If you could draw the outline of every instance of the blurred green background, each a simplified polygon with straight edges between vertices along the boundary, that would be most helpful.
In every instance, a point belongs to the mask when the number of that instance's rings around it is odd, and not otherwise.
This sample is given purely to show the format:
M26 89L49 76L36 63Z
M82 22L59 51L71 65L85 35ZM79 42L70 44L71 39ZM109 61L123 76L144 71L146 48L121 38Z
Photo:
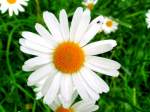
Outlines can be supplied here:
M101 99L97 103L101 108L96 112L150 112L150 70L150 29L148 30L146 26L145 19L145 14L150 7L150 0L99 0L99 1L92 12L92 19L101 14L107 16L111 16L116 19L119 23L119 28L116 32L109 35L106 35L102 33L96 36L93 41L104 39L114 39L118 42L118 46L111 52L104 54L103 56L113 59L121 63L120 75L118 78L114 78L102 75L100 75L108 84L110 87L109 93L101 95ZM18 41L21 36L21 31L27 30L35 32L34 24L38 22L44 25L42 17L42 12L48 10L54 13L58 17L59 12L62 8L66 9L66 10L69 15L69 20L71 20L73 13L77 7L81 6L81 0L30 0L28 7L25 8L27 12L22 13L18 16L9 17L7 13L3 14L0 14L0 112L52 112L47 106L42 103L42 100L35 100L35 94L32 88L27 86L26 82L28 77L30 73L26 73L22 71L22 66L25 60L29 59L31 56L22 53L19 49L19 45Z

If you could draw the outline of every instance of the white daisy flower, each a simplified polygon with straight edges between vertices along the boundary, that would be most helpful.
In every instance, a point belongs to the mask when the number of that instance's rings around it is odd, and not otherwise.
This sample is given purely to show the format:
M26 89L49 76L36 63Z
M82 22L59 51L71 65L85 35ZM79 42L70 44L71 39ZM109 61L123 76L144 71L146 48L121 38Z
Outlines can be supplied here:
M95 4L96 4L98 0L83 0L82 4L88 8L90 10L92 10L93 9Z
M48 30L41 25L37 23L35 27L38 33L38 34L26 31L22 33L23 38L20 39L21 48L20 48L22 52L36 56L28 60L24 63L23 68L24 71L33 71L33 73L29 76L28 81L29 86L37 85L41 81L46 78L46 80L42 87L41 92L44 98L44 102L48 104L52 103L58 94L64 97L65 102L70 101L70 100L74 91L74 89L78 92L82 99L87 100L91 99L94 100L99 100L99 94L105 92L105 93L109 91L108 85L98 76L97 76L95 72L99 72L106 75L115 77L119 75L118 69L120 68L120 64L118 62L108 59L96 56L96 55L105 53L112 50L117 44L115 40L104 40L88 44L93 37L99 32L100 27L99 23L91 24L93 21L90 24L90 11L88 10L83 11L82 7L77 9L74 14L71 24L70 29L69 28L68 18L65 10L61 10L59 17L59 22L53 13L46 11L43 15L44 21L47 26Z
M150 10L148 10L148 12L146 14L146 18L147 28L150 28Z
M70 106L66 108L67 107L63 107L62 102L63 101L61 96L57 97L52 104L49 104L50 108L55 112L93 112L97 110L98 110L99 107L97 105L96 106L94 101L85 101L81 100L83 101L78 101L77 103L73 104L75 99L76 99L76 95L75 94L71 100Z
M28 0L0 0L0 5L1 3L0 9L2 13L5 13L8 9L9 15L10 16L14 15L13 14L13 13L17 15L18 15L20 10L20 12L24 12L25 11L23 7L23 6L27 6L27 4Z
M108 34L112 32L115 32L118 28L118 23L107 17L105 17L104 24L103 25L103 29L104 33Z

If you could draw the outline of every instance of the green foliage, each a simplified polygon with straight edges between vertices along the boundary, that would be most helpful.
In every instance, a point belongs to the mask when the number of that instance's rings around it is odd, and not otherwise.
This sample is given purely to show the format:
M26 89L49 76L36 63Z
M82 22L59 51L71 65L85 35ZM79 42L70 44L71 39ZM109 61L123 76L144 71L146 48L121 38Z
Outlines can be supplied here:
M150 30L146 29L145 16L146 11L150 8L150 0L99 0L99 1L92 12L92 18L102 14L106 16L111 16L118 21L120 25L118 30L116 32L109 35L106 35L102 33L97 35L94 40L109 39L114 39L118 42L118 46L110 53L103 54L107 57L111 58L121 63L120 76L117 78L107 77L103 75L103 79L108 83L110 87L110 91L106 94L102 94L100 100L96 103L100 105L100 109L96 112L150 112L150 88L149 83L150 77L150 73L149 69L150 65ZM18 41L21 36L21 31L27 30L35 32L34 24L38 22L44 25L42 18L42 12L47 10L52 12L58 16L60 10L63 8L68 12L70 21L76 7L81 6L81 0L30 0L28 7L26 7L26 12L22 13L18 16L9 17L6 13L0 15L0 112L50 112L49 106L44 105L41 100L35 101L35 94L32 89L32 88L27 86L26 82L28 77L30 73L26 73L22 71L22 65L25 60L29 59L29 55L22 54L19 49L19 45Z

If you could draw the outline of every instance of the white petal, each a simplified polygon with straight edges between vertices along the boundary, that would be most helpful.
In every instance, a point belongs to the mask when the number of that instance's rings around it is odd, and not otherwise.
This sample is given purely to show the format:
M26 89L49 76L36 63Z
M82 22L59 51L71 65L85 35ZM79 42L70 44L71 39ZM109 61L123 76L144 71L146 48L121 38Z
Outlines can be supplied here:
M24 31L23 33L22 31L22 36L28 40L43 47L46 47L51 49L54 47L48 42L46 42L48 41L42 38L38 35L34 33L26 31Z
M63 105L64 108L70 108L72 104L73 104L78 95L78 92L75 90L74 90L71 100L67 102L65 102L63 96L61 95L59 95L60 100L62 105Z
M17 6L20 12L24 12L26 10L20 5Z
M21 5L26 6L29 4L25 1L23 0L20 2Z
M50 32L48 32L48 30L40 24L38 23L36 23L35 27L37 31L42 37L47 39L52 38L52 34L51 36Z
M78 76L81 74L79 73L78 73L74 75L73 78L73 82L75 87L77 91L81 97L81 98L85 100L89 99L90 96L88 94L85 88L80 84L81 82L80 78Z
M59 97L56 97L53 103L49 104L49 107L55 112L60 106L61 108L61 104L62 105L60 100Z
M41 92L37 92L39 93L36 93L36 100L38 100L42 98L43 96Z
M93 1L95 5L98 1L99 0L93 0Z
M98 93L102 93L103 92L107 93L109 91L109 87L108 87L107 83L106 83L98 76L96 76L98 75L89 69L85 67L82 71L82 75L81 73L82 76L91 88Z
M78 107L81 107L79 106L85 102L83 101L78 101L80 102L75 102L77 103L73 104L71 108L76 111L78 112Z
M19 13L18 9L16 8L18 7L14 7L13 9L15 14L18 15Z
M61 35L60 29L60 25L57 19L54 14L51 13L47 11L43 13L43 16L45 24L46 24L50 31L56 41L61 42L63 39Z
M99 98L99 94L96 92L91 88L90 88L88 84L84 79L81 74L80 72L80 76L77 77L79 77L81 82L80 81L81 86L83 86L87 91L90 97L89 99L91 99L95 101L97 101Z
M48 54L44 53L28 48L24 47L25 46L20 46L20 50L25 53L28 54L38 56L43 56Z
M1 5L0 9L2 13L4 13L8 10L8 6L2 5Z
M76 31L77 31L78 25L79 25L79 21L83 13L83 8L79 7L80 8L77 8L73 16L72 23L71 21L70 34L70 40L74 40Z
M10 6L9 11L9 16L12 16L13 14L13 10Z
M99 66L101 68L110 69L111 70L116 69L116 70L120 68L121 66L118 62L108 59L96 56L88 56L87 61L87 63L97 66Z
M84 106L80 105L82 106L79 110L79 112L96 112L94 111L98 110L99 107L96 105L93 104L89 105L82 105Z
M73 86L72 77L71 76L67 76L67 74L63 74L61 81L61 89L60 90L62 98L63 96L64 102L65 102L67 103L63 104L66 109L68 105L67 101L68 102L71 102L72 97L73 93Z
M56 42L50 33L51 32L47 32L49 31L40 24L38 22L35 26L36 29L40 36L42 36L42 38L45 38L48 43L52 46L56 46Z
M90 70L86 69L88 68L83 68L85 69L82 69L81 74L84 79L86 82L90 87L92 89L96 92L98 93L102 93L101 88L98 84L100 83L97 84L96 80L97 81L96 79L95 81L95 77L91 75L90 74Z
M30 86L34 85L34 84L48 75L50 75L50 74L53 69L52 65L53 66L52 64L48 64L40 68L31 74L28 79L28 85Z
M98 24L100 27L99 31L102 31L102 27L104 23L105 19L104 16L101 15L92 20L89 26L90 27L91 27L96 24Z
M52 52L53 50L49 48L42 46L31 41L26 40L26 39L21 38L19 41L20 44L26 48L28 48L39 52L48 54Z
M77 112L92 112L97 110L98 108L99 107L94 104L96 103L90 100L88 101L80 101L73 105L72 108Z
M92 64L87 63L84 65L92 70L106 75L116 77L120 74L119 73L117 70L112 70L103 68L99 68L99 66L92 65Z
M113 49L117 44L115 40L101 40L103 41L94 42L90 44L89 44L83 48L87 56L88 55L95 55L104 53L109 51Z
M31 66L23 65L22 68L22 70L27 72L34 71L40 68L42 66L29 67Z
M34 67L39 66L46 64L47 64L51 61L49 56L45 57L35 57L28 60L24 63L26 65L30 67Z
M69 40L69 27L68 18L65 10L61 10L59 17L60 21L60 26L62 34L64 40L67 41Z
M42 89L41 87L41 92L43 95L44 97L46 95L51 85L51 83L52 83L54 78L57 73L57 71L53 70L55 71L51 71L47 79L43 85Z
M88 43L99 31L100 27L98 24L96 24L92 25L91 27L89 27L87 31L84 35L80 42L80 46L82 46L82 47Z
M88 88L88 84L84 81L86 80L82 80L84 79L80 76L82 75L81 74L77 75L77 77L76 77L78 81L79 85L75 84L76 86L77 87L79 88L77 88L76 88L80 95L82 99L87 100L91 99L96 101L97 100L99 99L99 95L95 92L89 87ZM80 88L84 89L81 91L85 91L88 97L86 99L85 96L82 96L82 92L80 92ZM80 84L80 87L77 86L79 86ZM77 83L77 82L76 81L76 83Z
M55 100L56 96L57 97L60 86L61 74L60 73L56 74L56 75L53 80L53 82L52 82L50 87L46 95L43 100L45 102L43 103L50 104Z
M70 104L73 104L77 97L78 97L78 93L75 89L72 96L72 100Z
M85 33L89 25L91 17L90 16L90 12L91 11L87 10L85 12L84 10L83 16L82 14L81 19L78 27L75 35L75 41L78 42L83 38L83 36Z

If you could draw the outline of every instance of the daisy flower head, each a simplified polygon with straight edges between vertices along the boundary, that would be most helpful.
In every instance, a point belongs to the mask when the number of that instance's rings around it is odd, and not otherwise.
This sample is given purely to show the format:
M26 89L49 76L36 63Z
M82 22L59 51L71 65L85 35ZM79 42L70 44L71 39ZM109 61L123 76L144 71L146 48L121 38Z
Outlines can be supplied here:
M14 12L15 15L17 15L20 13L18 12L24 12L25 11L23 7L23 6L27 6L27 4L28 0L0 0L0 5L1 3L0 8L1 12L4 13L8 10L9 14L9 16L12 16Z
M69 107L65 107L62 105L62 101L65 101L63 100L62 100L61 96L58 96L50 105L49 103L49 107L55 112L93 112L97 110L98 110L99 107L97 105L96 106L94 101L85 101L81 100L83 101L79 101L76 103L74 103L74 101L76 98L76 96L73 96L73 98L71 100L70 106Z
M148 10L148 12L146 14L146 18L147 28L150 28L150 10Z
M115 32L118 28L118 23L107 17L105 17L104 24L103 25L103 29L104 33L109 34L112 32Z
M93 9L95 4L96 4L98 0L83 0L82 4L88 9L91 10Z
M96 56L96 55L105 53L112 50L117 44L115 40L104 40L95 42L88 44L94 37L99 31L100 27L99 23L95 23L91 19L89 10L84 10L80 7L75 10L72 21L70 26L69 24L67 14L65 10L61 10L59 17L59 22L53 13L47 11L43 13L44 21L48 29L37 23L35 27L38 33L38 34L27 31L22 32L23 39L22 37L19 41L21 45L20 49L22 52L36 56L28 60L24 63L23 68L24 71L33 71L31 75L29 76L28 81L28 85L31 86L37 85L40 81L45 80L43 85L41 86L40 90L44 99L43 99L45 103L49 104L53 102L59 93L63 98L65 102L70 101L75 89L83 100L87 100L91 99L95 101L99 99L99 94L105 92L105 93L109 91L109 86L94 72L99 72L106 75L115 77L119 75L118 69L120 68L120 64L118 62L108 59Z

